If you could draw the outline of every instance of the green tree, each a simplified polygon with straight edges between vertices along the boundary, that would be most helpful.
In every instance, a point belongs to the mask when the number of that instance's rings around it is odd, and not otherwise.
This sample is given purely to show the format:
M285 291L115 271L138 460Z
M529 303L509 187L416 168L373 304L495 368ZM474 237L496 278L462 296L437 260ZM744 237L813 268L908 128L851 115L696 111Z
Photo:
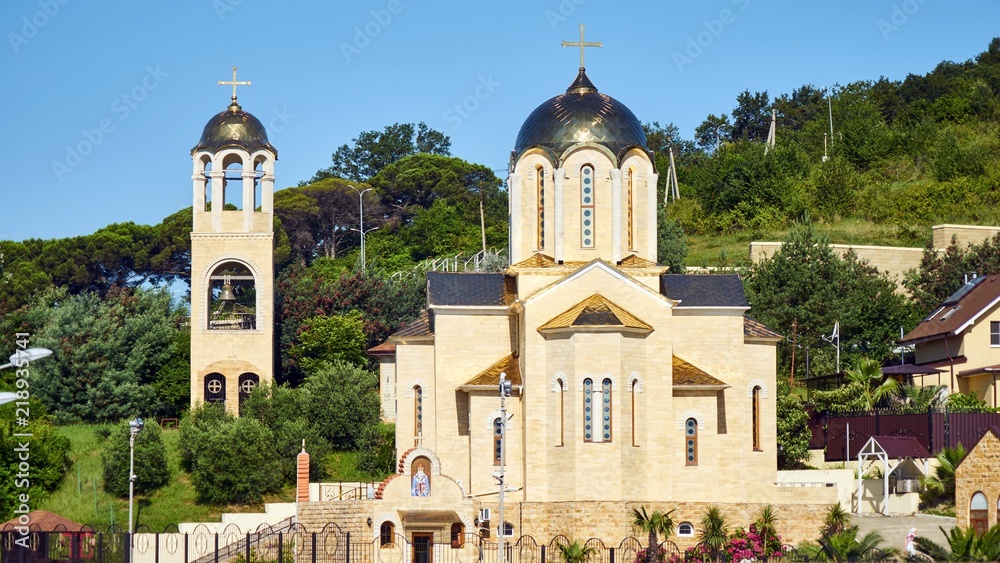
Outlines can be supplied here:
M943 500L947 502L953 502L955 497L955 470L967 453L961 442L954 448L945 447L936 455L937 465L930 474L920 478L924 489L921 495L923 501L934 503Z
M706 152L711 152L720 148L723 142L729 140L732 130L732 126L728 117L725 113L718 116L710 113L705 120L695 129L695 139L699 147Z
M721 510L718 506L713 505L708 507L700 522L700 528L697 537L698 542L703 545L708 552L713 558L717 558L719 554L723 549L728 541L729 529Z
M333 176L357 182L367 181L386 167L410 155L421 153L449 155L451 142L448 136L421 123L415 125L411 123L387 125L382 131L364 131L352 140L352 145L344 144L332 154L333 165L328 169L318 171L310 182Z
M846 562L853 561L864 561L869 551L880 547L884 540L878 531L872 531L859 538L859 527L851 526L841 531L831 535L819 537L819 548L816 553L805 553L816 561Z
M684 231L679 222L669 217L665 207L661 206L658 211L658 218L657 245L658 253L657 260L659 264L669 266L669 273L685 273L685 261L688 250Z
M134 452L134 465L136 477L134 488L136 494L148 494L166 485L169 480L169 472L165 448L162 439L159 425L152 423L145 426L136 436ZM101 456L103 475L104 490L120 498L127 498L129 493L130 430L127 422L121 421L111 426L111 431L102 447Z
M339 360L324 364L306 378L303 387L306 393L301 406L316 429L336 450L348 450L356 448L363 429L379 422L380 398L378 394L378 376L372 372Z
M241 409L241 416L256 419L271 431L274 437L274 455L279 463L283 484L295 484L297 469L297 455L301 452L304 440L306 450L310 455L310 478L317 480L325 476L323 460L331 453L332 448L301 407L306 390L280 385L262 384L256 388L244 402Z
M838 534L847 529L851 524L850 513L845 510L839 501L837 503L830 506L826 512L820 532L820 536L830 536Z
M767 138L771 117L769 105L770 101L767 91L751 93L745 90L737 95L737 104L732 113L733 120L732 133L733 140L763 140Z
M298 346L291 349L289 353L300 362L304 371L309 373L317 369L325 362L341 361L363 367L367 362L366 347L367 342L360 309L341 315L312 317L304 321L298 339Z
M579 543L579 541L574 541L568 544L561 542L557 542L556 545L563 563L586 563L595 552L596 550L594 547Z
M395 472L396 461L395 456L395 424L379 423L367 426L361 433L359 441L358 469L372 475L383 477L390 475Z
M170 355L157 371L157 374L152 384L161 407L160 413L166 417L179 418L188 407L190 403L190 349L191 335L189 329L175 331L170 344Z
M16 411L15 404L0 405L0 519L12 518L20 505L19 498L21 494L28 494L31 509L58 487L71 465L70 452L70 441L53 427L45 413L43 405L32 398L29 402L29 423L27 427L16 425ZM30 451L30 478L17 477L18 472L24 474L19 465L25 460L19 459L26 442L24 437L15 436L16 433L32 435L28 444Z
M855 368L847 370L846 375L848 381L856 383L861 387L864 406L866 411L873 411L875 407L883 398L888 396L898 388L898 382L893 378L884 376L881 371L882 365L879 361L869 358L860 358Z
M776 412L778 456L778 466L782 469L800 468L809 457L809 446L811 433L808 428L809 417L798 397L788 393L780 393L776 405Z
M914 541L914 545L917 551L928 556L934 561L977 562L991 562L1000 561L1000 525L994 525L981 535L977 534L974 528L970 527L965 528L955 527L946 533L943 527L939 528L949 544L947 549L922 536L917 536Z
M949 411L954 412L996 412L997 409L990 407L974 390L967 393L953 393L948 396L946 405Z
M673 530L672 510L666 512L654 511L648 514L644 506L632 509L632 528L636 531L648 533L648 543L646 551L647 563L655 563L659 550L659 543L658 536L662 535L664 539L668 539Z

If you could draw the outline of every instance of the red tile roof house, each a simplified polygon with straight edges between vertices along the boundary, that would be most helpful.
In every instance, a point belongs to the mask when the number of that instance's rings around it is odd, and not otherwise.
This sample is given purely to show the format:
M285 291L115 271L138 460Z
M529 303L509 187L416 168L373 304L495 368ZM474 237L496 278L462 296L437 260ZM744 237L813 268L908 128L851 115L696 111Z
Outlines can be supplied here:
M911 344L915 346L915 365L922 368L938 368L938 373L915 373L911 376L917 386L946 385L951 392L975 393L993 407L998 407L997 375L1000 370L1000 275L978 276L969 281L934 310L900 341L902 345Z

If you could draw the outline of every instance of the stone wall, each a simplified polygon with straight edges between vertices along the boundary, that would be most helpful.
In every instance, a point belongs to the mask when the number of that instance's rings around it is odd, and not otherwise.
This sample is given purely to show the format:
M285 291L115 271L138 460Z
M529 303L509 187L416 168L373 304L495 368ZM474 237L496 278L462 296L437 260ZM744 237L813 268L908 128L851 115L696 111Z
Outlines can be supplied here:
M972 497L976 492L982 492L987 497L988 521L990 526L998 524L998 502L1000 502L1000 479L996 478L1000 470L1000 438L991 431L987 431L983 437L956 469L956 524L960 527L969 527L969 508Z
M958 247L963 248L971 244L978 244L997 235L1000 231L1000 226L956 225L944 224L932 226L932 235L933 247L937 249L944 249L951 244L953 237Z
M829 246L842 257L850 250L854 250L859 258L865 260L882 272L886 272L900 285L903 275L907 270L919 268L923 252L923 248L875 246L832 244ZM770 256L780 248L783 243L777 242L756 242L750 242L750 258L752 262L758 263L765 257Z

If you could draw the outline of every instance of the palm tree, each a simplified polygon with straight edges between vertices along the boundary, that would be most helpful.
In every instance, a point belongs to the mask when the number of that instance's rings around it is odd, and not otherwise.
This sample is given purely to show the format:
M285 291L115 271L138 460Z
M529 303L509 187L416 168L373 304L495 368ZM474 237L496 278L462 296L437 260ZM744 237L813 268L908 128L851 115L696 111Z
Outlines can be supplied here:
M822 536L834 535L843 531L851 525L850 514L844 509L839 501L835 504L830 506L826 513L821 531Z
M946 386L942 385L930 385L922 387L911 385L900 385L897 390L898 399L904 404L908 406L915 411L926 411L930 408L936 409L942 407L945 403L947 399Z
M897 389L898 384L895 379L883 376L880 362L871 358L860 358L857 367L846 372L847 380L858 383L862 386L863 400L867 411L874 411L874 405L878 403L882 397Z
M718 554L724 547L728 541L729 531L727 525L719 507L713 505L709 507L700 522L700 530L697 540L706 547L713 559L717 558Z
M594 547L585 545L581 545L578 541L574 541L568 545L558 542L556 544L564 563L585 563L595 551Z
M969 527L964 529L955 527L948 533L941 529L949 544L949 550L922 536L917 536L914 541L916 550L926 555L934 561L955 561L959 562L972 561L1000 561L1000 523L992 527L981 536L977 536L973 528Z
M632 517L633 515L632 526L634 530L640 531L648 533L648 547L646 551L647 559L647 563L654 563L659 555L659 547L658 534L662 534L665 539L669 538L674 526L671 515L674 509L664 513L657 511L648 514L644 506L638 509L633 508Z
M955 469L967 454L963 446L960 442L956 448L943 448L936 457L938 464L931 475L924 476L921 481L925 489L925 496L932 498L944 497L946 499L954 499L955 487Z
M753 523L756 528L758 533L762 535L766 547L768 538L777 538L777 517L774 508L769 504L760 507Z
M869 551L880 546L884 540L878 531L871 531L861 538L857 538L860 529L856 526L851 526L835 534L824 536L819 539L820 550L817 555L819 560L835 562L862 561L867 556Z

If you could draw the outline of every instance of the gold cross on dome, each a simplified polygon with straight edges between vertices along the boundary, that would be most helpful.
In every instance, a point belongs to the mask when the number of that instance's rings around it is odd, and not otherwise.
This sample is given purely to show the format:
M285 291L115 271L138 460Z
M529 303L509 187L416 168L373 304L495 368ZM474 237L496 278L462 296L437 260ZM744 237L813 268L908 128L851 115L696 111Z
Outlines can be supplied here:
M577 46L580 48L580 69L584 68L584 49L587 47L596 47L600 48L603 47L602 42L586 42L584 39L584 32L585 24L579 24L580 32L580 42L572 42L562 41L561 45L564 47Z
M218 85L232 85L232 100L235 102L237 98L237 86L250 86L252 83L249 81L245 81L239 82L236 80L238 67L234 66L232 69L232 81L218 81Z

